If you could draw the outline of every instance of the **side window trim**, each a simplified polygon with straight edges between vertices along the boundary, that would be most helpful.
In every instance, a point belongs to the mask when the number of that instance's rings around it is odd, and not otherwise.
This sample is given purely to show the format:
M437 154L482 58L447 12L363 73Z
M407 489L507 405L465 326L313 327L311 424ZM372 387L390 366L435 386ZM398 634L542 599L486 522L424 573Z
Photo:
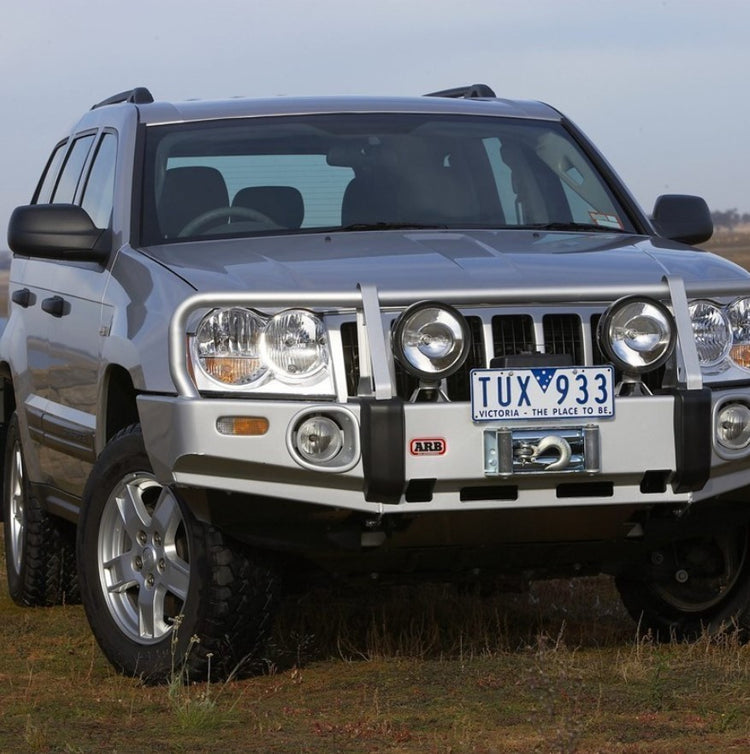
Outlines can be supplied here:
M69 139L66 138L57 143L53 149L48 159L31 199L31 204L35 204L39 203L39 198L49 177L53 182L48 192L49 198L54 194L65 157L66 147L69 143Z
M116 178L119 135L114 128L104 128L99 132L91 149L79 183L79 188L76 192L75 203L83 207L86 201L89 185L97 165L97 161L103 153L103 149L107 138L111 136L114 140L114 163L113 167L111 192L108 198L109 210L109 219L105 227L111 227L112 213L114 206L114 190ZM98 220L92 216L92 220Z
M57 202L57 193L60 188L60 182L65 173L67 167L71 158L75 151L77 146L82 140L90 138L91 139L84 159L79 170L73 194L69 201L64 203L80 203L80 198L82 190L82 178L86 175L90 165L94 151L93 147L96 142L97 129L93 129L74 134L70 138L67 150L64 159L57 176L54 189L51 195L52 204Z

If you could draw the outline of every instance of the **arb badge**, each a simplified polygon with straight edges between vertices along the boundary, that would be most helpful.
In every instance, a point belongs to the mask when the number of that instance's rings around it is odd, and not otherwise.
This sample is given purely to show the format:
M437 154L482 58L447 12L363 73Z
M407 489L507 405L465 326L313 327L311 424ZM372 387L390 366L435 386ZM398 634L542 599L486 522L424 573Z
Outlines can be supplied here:
M441 438L417 438L410 441L410 453L413 455L442 455L446 453L447 445L445 439Z

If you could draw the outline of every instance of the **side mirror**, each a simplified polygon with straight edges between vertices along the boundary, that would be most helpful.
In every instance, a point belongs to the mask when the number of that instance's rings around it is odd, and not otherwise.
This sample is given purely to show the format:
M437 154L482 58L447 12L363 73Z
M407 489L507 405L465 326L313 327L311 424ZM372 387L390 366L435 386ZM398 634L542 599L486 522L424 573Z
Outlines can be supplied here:
M713 223L709 209L704 199L700 197L687 195L661 195L656 201L652 218L655 226L660 235L672 240L692 245L701 243L710 239L713 233Z
M96 227L87 213L80 206L67 204L41 204L17 207L12 213L8 228L8 243L11 250L19 255L39 258L82 261L94 261L101 262L108 254L110 250L102 248L102 242L110 233Z

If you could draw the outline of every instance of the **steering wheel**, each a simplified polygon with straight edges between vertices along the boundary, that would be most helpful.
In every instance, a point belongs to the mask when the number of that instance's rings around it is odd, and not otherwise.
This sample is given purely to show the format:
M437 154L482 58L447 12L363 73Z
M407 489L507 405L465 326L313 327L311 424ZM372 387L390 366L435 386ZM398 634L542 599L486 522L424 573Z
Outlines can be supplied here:
M183 237L194 235L201 229L218 220L227 219L234 217L251 220L251 221L263 223L273 228L277 228L281 227L269 217L263 213L257 210L240 206L229 206L216 208L203 213L189 221L178 233L178 237Z

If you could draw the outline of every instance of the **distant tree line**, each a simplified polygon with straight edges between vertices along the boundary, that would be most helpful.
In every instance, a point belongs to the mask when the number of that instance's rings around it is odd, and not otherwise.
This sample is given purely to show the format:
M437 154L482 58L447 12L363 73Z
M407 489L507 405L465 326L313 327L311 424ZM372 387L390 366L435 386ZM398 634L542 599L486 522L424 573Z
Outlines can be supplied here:
M723 211L712 211L711 216L715 227L720 228L725 228L731 230L738 225L750 223L750 213L741 213L735 208Z

